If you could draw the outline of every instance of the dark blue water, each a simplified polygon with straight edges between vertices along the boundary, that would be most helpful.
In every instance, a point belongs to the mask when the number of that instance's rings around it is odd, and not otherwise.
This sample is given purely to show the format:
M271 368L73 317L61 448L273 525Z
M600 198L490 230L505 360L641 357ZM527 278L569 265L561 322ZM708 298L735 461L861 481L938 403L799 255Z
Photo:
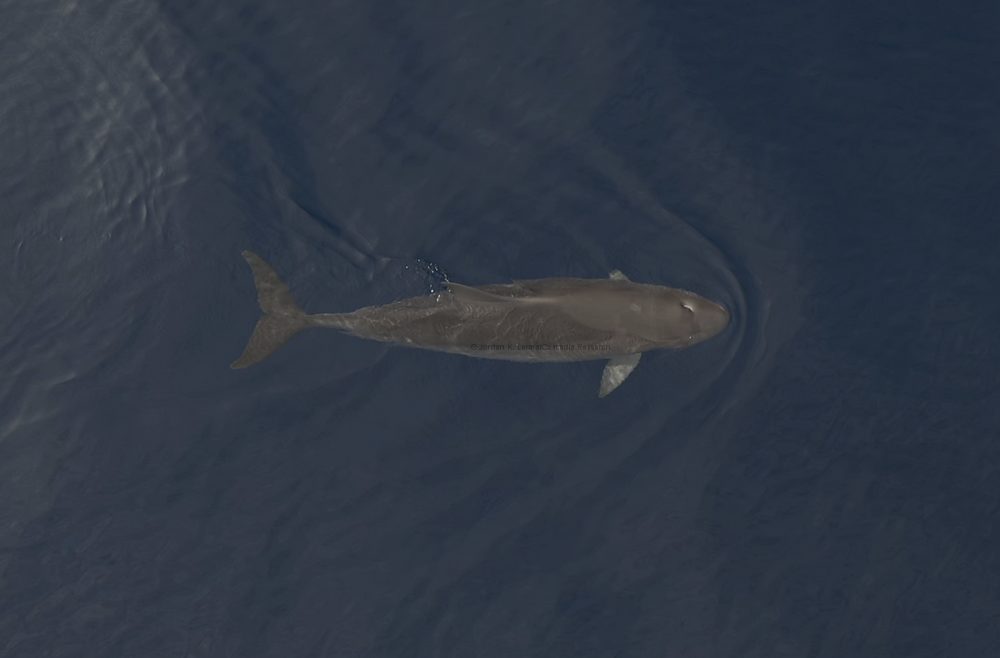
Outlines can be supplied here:
M999 12L986 5L815 3L508 2L161 2L6 1L0 4L0 180L4 255L0 292L0 656L40 656L883 657L1000 656L1000 301ZM333 312L428 292L442 276L475 285L548 276L602 277L617 267L634 279L696 290L731 307L735 320L725 335L686 351L650 353L619 391L597 400L601 364L524 365L395 348L325 332L301 335L259 367L231 371L258 314L250 273L239 253L249 247L275 264L307 310Z

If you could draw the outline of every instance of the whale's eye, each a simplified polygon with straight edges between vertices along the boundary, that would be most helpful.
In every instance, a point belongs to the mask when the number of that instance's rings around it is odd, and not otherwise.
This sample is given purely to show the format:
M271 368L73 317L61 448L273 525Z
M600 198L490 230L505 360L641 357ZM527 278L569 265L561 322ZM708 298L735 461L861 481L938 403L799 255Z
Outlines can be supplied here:
M685 309L693 313L694 311L694 307L688 302L681 302L680 305Z

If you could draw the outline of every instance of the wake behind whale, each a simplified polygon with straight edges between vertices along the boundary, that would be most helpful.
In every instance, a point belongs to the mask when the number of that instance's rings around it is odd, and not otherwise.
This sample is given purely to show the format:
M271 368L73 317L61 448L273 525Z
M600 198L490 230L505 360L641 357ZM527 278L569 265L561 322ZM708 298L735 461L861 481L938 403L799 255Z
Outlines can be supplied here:
M564 362L607 359L599 391L602 398L620 385L637 365L643 352L664 348L684 348L704 341L722 332L730 322L727 309L690 291L633 282L616 269L607 279L549 278L473 287L449 282L446 291L344 313L307 314L298 306L286 285L263 259L249 251L242 252L253 272L262 314L242 355L231 366L242 369L266 358L299 331L309 328L332 328L360 338L475 357L528 362Z

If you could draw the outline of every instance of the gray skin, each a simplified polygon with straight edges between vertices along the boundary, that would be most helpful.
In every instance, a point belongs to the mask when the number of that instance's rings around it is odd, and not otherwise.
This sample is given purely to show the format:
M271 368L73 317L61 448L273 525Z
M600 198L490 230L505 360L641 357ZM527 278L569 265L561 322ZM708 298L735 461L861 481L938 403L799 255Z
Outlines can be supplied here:
M518 281L474 287L449 282L447 291L344 313L308 315L301 310L272 268L256 254L246 251L242 254L252 268L263 313L243 354L231 366L240 369L263 360L298 331L309 328L333 328L360 338L475 357L528 362L556 362L608 360L600 391L601 398L622 383L638 362L640 353L655 349L688 347L719 334L729 324L729 314L723 306L689 291L632 282L616 270L608 279L556 278Z

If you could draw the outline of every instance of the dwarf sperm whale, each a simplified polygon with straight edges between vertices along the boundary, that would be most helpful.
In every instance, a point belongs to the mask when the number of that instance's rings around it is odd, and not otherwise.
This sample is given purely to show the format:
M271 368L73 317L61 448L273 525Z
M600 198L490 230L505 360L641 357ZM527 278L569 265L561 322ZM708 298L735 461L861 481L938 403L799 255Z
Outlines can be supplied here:
M309 328L332 328L360 338L481 358L534 362L607 360L599 391L602 398L620 385L638 364L642 352L662 348L684 348L718 335L729 324L729 314L725 307L689 291L631 281L617 269L607 279L551 278L472 287L448 281L446 291L343 313L306 314L272 268L254 252L242 252L252 271L262 314L242 355L231 366L240 369L262 361L299 331Z

